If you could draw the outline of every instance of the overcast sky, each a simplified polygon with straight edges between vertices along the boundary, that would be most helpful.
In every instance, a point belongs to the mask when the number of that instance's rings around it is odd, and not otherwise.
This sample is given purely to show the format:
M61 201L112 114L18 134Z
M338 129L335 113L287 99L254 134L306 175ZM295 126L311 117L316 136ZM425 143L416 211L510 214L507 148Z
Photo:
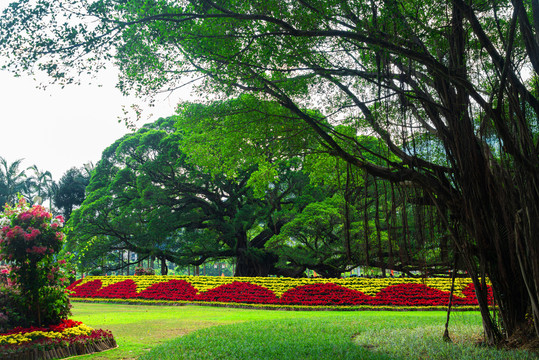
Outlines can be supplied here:
M23 168L36 164L43 171L50 170L54 179L58 180L66 170L74 166L79 167L89 161L96 163L99 159L103 150L120 137L129 131L123 123L118 123L118 118L123 116L122 104L128 108L132 103L143 103L135 98L124 98L114 86L115 75L105 79L103 86L72 86L62 89L50 86L46 91L35 88L38 83L30 78L16 78L4 71L0 71L0 156L6 158L10 163L18 159L24 159ZM173 115L177 100L160 100L155 108L146 108L140 126L161 116ZM150 120L146 120L152 114Z
M143 105L143 102L135 98L126 98L115 88L116 76L113 72L101 75L98 80L103 86L70 86L63 89L51 85L46 91L35 88L39 84L30 77L15 78L11 73L0 70L0 155L10 163L18 159L24 159L21 170L36 164L41 171L49 170L55 180L59 179L68 168L81 166L90 161L96 163L100 158L102 151L120 137L129 131L123 123L118 123L118 118L124 116L122 105L128 108L133 104ZM173 115L176 106L181 94L177 94L173 97L164 98L156 102L156 108L144 108L143 119L139 126L163 116ZM0 0L0 12L11 0Z

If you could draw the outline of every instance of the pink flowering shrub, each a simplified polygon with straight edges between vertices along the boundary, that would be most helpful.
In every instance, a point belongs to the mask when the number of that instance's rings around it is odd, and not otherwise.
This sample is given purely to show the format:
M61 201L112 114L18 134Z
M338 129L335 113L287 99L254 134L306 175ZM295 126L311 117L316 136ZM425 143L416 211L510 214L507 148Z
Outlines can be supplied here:
M140 276L145 275L155 275L155 270L151 268L137 267L135 270L134 275Z
M17 318L19 317L18 310L16 304L16 300L20 294L14 287L9 275L12 269L8 266L0 266L0 333L5 330L9 328L11 323Z
M21 318L16 321L16 325L27 326L38 326L56 324L69 315L70 311L69 297L65 290L67 283L66 264L65 260L57 260L57 254L61 247L64 236L61 230L64 221L61 216L54 218L44 207L39 205L29 206L24 199L20 199L19 203L15 206L6 205L4 212L0 216L0 260L6 260L11 264L12 268L8 276L18 294L17 299Z

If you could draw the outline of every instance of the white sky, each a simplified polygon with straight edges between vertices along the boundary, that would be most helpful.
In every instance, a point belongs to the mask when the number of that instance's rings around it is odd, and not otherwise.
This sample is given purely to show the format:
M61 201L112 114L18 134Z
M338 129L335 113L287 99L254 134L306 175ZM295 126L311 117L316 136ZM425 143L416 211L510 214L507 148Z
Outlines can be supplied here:
M52 86L45 91L36 88L37 82L29 78L16 78L8 72L0 71L0 155L10 162L23 158L22 169L36 164L41 171L49 170L55 180L59 179L68 168L81 166L89 161L96 163L100 158L102 151L116 140L129 131L123 123L118 123L118 118L123 116L122 104L128 109L131 104L142 102L135 98L125 98L114 86L114 76L106 80L102 87L86 85L82 86L73 85L62 89ZM157 118L173 115L177 101L168 99L157 102L156 107L144 109L140 126Z
M145 105L139 99L123 97L119 90L115 88L116 75L112 73L98 77L102 87L96 85L70 86L63 89L50 85L46 91L37 89L38 82L29 77L16 78L10 73L0 70L0 155L10 163L18 159L24 159L21 170L36 164L41 171L49 170L56 181L71 167L80 167L91 160L95 164L100 159L102 151L120 137L129 131L123 123L118 123L118 117L124 117L122 105L129 109L132 104ZM145 108L139 126L162 117L173 115L180 95L157 101L154 108ZM0 11L4 9L11 0L0 0Z

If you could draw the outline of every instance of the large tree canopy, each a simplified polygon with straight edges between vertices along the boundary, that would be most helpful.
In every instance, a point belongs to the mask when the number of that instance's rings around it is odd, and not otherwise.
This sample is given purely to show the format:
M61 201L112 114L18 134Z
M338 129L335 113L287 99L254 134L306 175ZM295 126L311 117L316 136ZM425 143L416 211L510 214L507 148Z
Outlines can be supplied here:
M285 225L286 231L266 245L279 255L279 265L291 264L311 269L324 276L340 277L341 273L359 265L379 267L384 272L389 268L401 271L410 276L419 271L423 274L446 274L452 263L448 257L446 225L441 223L431 207L424 207L422 202L408 201L421 195L419 190L396 189L385 181L375 180L364 171L328 154L327 149L320 145L317 134L295 114L275 102L263 101L249 94L223 101L213 101L208 104L186 103L179 107L178 125L184 134L180 146L191 161L217 175L234 179L238 173L248 171L250 176L247 182L258 197L271 201L283 173L296 169L308 174L311 182L319 189L319 196L295 200L297 207L287 214L292 223ZM357 136L353 126L340 125L333 129L350 138L357 138L364 148L374 152L388 152L385 143L372 136ZM387 162L367 153L366 158L374 164L383 165ZM306 201L316 201L306 206ZM254 165L256 170L249 173ZM426 141L418 141L418 146Z
M119 87L124 91L147 94L179 87L191 76L203 76L202 90L228 95L237 92L250 92L262 99L272 97L313 129L327 151L376 176L423 189L428 200L443 213L449 212L461 224L453 229L452 239L458 248L477 289L488 340L493 343L527 325L526 315L531 313L539 337L539 225L539 162L538 123L539 105L535 75L539 68L538 1L508 0L464 1L385 0L380 2L353 0L270 1L212 0L173 1L161 0L39 1L24 0L12 5L2 16L0 39L4 55L9 57L8 67L15 71L33 71L37 66L65 84L80 74L98 69L112 59L121 70ZM373 134L385 141L392 157L385 151L376 153L332 126L344 122L355 127L357 132ZM501 315L501 326L496 325L487 309L484 279L488 274ZM444 155L436 157L418 146L418 138L430 137L429 144ZM386 161L383 165L370 161L367 153Z
M265 243L287 222L292 214L310 201L308 178L299 171L291 169L288 163L283 163L276 168L280 171L272 180L272 186L265 189L264 196L255 196L249 181L253 173L253 164L246 170L239 169L232 180L219 173L210 174L204 167L191 163L180 149L183 136L175 127L176 116L146 125L135 133L126 135L105 150L87 188L87 196L80 209L76 210L70 223L73 227L69 245L76 249L83 249L89 242L100 250L89 249L83 253L88 257L99 261L102 254L112 250L129 250L143 257L152 256L183 265L190 264L199 265L208 260L236 258L236 276L258 276L272 274L293 274L303 272L302 267L274 268L277 258L264 248Z

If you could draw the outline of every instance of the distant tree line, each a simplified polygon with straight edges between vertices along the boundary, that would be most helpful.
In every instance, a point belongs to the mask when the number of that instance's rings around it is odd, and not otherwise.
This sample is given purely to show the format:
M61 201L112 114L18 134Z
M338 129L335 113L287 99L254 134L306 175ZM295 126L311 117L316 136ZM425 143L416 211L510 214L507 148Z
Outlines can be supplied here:
M29 203L39 202L48 207L56 214L63 215L66 220L69 218L73 209L81 204L84 199L86 186L88 185L93 167L91 163L85 165L79 168L73 167L65 172L58 182L54 181L49 171L39 169L35 164L25 169L21 169L23 159L18 159L11 163L3 157L0 156L0 210L4 209L5 204L12 204L16 202L20 196L24 197Z

